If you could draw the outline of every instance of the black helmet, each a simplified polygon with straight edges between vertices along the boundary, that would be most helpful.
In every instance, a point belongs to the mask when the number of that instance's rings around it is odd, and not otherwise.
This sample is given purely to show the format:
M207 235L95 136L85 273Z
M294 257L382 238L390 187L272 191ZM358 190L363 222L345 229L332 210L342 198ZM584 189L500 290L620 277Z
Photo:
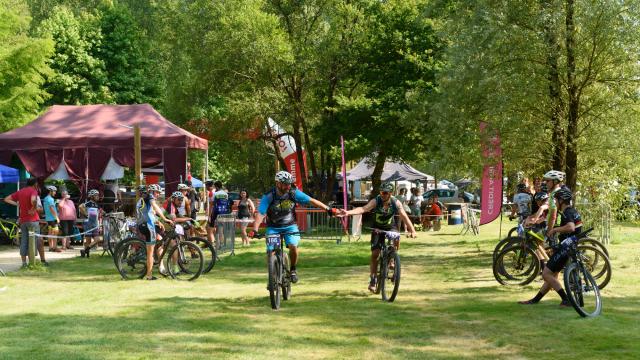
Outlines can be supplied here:
M537 192L534 196L534 200L537 201L543 201L549 198L549 196L547 192L546 192L540 191L542 192Z
M554 197L563 201L568 202L572 200L573 199L573 195L571 191L568 187L564 186L563 186L555 192Z
M525 192L527 189L527 188L526 184L522 183L519 183L517 186L517 191L521 192Z

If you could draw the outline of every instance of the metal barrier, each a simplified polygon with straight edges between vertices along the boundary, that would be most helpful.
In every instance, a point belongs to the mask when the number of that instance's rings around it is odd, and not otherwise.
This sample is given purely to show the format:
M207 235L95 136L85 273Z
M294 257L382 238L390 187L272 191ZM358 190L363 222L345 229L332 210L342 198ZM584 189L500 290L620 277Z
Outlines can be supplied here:
M216 221L215 247L219 253L225 252L229 251L230 256L235 254L236 215L233 213L230 214L222 214L217 216Z
M581 216L583 223L583 228L586 229L593 227L595 232L591 233L600 240L604 244L608 245L611 237L611 207L605 203L577 203L575 206Z
M334 240L339 244L345 236L350 237L349 232L350 217L341 218L331 217L327 214L326 210L315 208L296 208L296 216L298 227L302 233L301 238L316 240Z

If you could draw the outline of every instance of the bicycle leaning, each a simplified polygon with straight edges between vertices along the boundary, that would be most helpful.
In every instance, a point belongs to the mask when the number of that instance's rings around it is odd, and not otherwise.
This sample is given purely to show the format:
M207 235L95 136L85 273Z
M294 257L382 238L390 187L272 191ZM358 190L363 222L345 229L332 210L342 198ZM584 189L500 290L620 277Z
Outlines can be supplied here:
M392 231L387 231L374 228L368 228L373 232L384 233L386 242L382 246L378 259L377 281L375 291L376 294L380 293L383 301L392 302L394 301L398 293L401 275L401 265L399 255L394 244L400 239L400 233Z
M180 225L176 225L174 229L165 232L162 240L158 242L154 248L154 266L163 263L166 273L161 272L162 275L168 275L175 279L192 281L196 279L202 274L204 266L204 258L202 250L193 242L184 240L184 228ZM117 244L115 251L115 255L114 260L118 271L124 279L140 279L144 277L147 269L146 262L147 255L146 250L146 243L142 240L136 237L130 237ZM158 255L158 249L162 245L162 252Z
M11 245L18 246L20 245L20 228L15 219L10 219L0 215L0 243L5 242Z

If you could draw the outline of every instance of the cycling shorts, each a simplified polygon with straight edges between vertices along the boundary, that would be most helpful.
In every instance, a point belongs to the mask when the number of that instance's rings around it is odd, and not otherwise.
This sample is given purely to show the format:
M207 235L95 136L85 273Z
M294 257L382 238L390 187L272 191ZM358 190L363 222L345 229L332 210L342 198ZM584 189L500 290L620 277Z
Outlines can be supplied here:
M385 232L378 232L372 231L371 236L371 250L381 250L383 247L386 241ZM392 229L384 230L387 231L398 232L398 230L394 227L390 228Z
M155 245L156 243L156 238L158 227L154 225L155 226L149 226L145 223L138 225L138 230L144 238L146 244L149 245Z
M267 227L265 235L271 235L285 233L295 232L299 232L298 226L295 224L284 227L277 228ZM298 234L293 235L289 234L290 235L285 235L285 246L292 246L297 247L299 243L300 239L300 235ZM275 249L271 246L267 246L267 251L272 251Z
M547 262L546 267L550 270L555 273L560 272L564 267L569 257L569 251L570 245L563 245L558 246L560 247L555 251Z

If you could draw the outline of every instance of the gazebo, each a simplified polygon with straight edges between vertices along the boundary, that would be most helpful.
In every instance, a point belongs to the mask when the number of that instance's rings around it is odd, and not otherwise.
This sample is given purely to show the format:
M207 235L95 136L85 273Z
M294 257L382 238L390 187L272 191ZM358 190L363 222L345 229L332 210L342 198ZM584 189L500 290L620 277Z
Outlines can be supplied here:
M171 193L181 179L185 179L187 174L187 149L208 150L208 141L198 137L168 121L149 104L137 104L135 105L94 105L72 106L55 105L38 118L22 127L0 134L0 164L8 165L11 161L12 155L16 154L28 172L37 177L46 178L57 170L62 163L69 174L69 178L79 184L83 193L89 188L97 187L101 176L111 159L121 166L131 168L135 166L133 125L140 125L142 149L142 166L147 167L163 164L163 168L167 192Z

